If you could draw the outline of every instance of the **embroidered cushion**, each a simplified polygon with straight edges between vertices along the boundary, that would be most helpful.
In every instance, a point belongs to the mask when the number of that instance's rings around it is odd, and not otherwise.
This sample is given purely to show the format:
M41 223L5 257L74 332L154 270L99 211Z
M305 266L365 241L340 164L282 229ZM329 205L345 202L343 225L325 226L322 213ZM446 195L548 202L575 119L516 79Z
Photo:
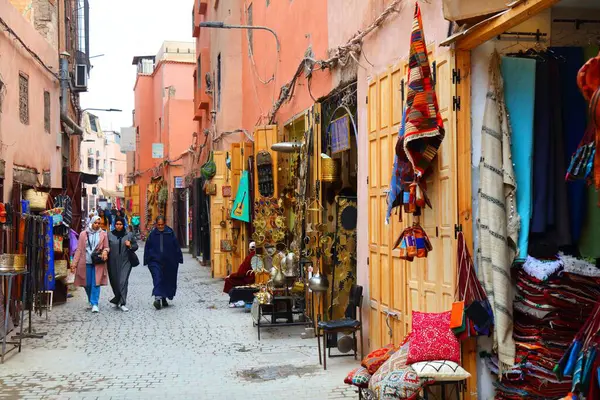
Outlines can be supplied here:
M367 369L363 367L359 367L355 373L352 378L352 384L360 388L367 388L370 380L371 379L371 375L367 370Z
M418 376L423 379L433 379L437 381L460 381L469 378L471 375L459 365L457 363L450 361L445 361L441 360L439 361L431 361L419 362L411 365Z
M384 347L373 351L366 356L362 361L361 365L368 370L371 375L375 373L380 367L382 365L389 359L391 355L395 353L396 348L393 344L389 344Z
M414 363L424 361L447 360L453 361L457 363L460 362L460 345L458 340L450 328L450 320L451 312L437 313L425 313L413 311L412 322L412 330L407 363L410 365Z
M355 374L361 367L359 367L350 371L346 377L345 376L344 382L345 384L352 385L352 380Z
M417 399L423 384L421 380L410 366L406 366L399 369L393 370L385 374L380 381L374 384L370 383L369 387L375 394L379 400L406 399Z
M369 386L371 387L378 384L384 378L392 371L401 369L407 366L407 359L409 346L409 342L405 341L398 351L391 355L389 359L383 363L379 369L375 372L371 378Z

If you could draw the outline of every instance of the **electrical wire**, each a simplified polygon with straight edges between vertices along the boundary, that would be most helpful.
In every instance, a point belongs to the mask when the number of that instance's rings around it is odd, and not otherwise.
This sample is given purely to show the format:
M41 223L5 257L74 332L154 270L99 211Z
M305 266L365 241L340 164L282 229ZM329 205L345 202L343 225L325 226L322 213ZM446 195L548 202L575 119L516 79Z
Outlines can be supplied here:
M22 39L18 36L14 30L13 31L1 16L0 18L0 23L9 34L13 36L34 59L49 73L58 80L60 80L59 76L47 65L44 62L35 52L28 47Z

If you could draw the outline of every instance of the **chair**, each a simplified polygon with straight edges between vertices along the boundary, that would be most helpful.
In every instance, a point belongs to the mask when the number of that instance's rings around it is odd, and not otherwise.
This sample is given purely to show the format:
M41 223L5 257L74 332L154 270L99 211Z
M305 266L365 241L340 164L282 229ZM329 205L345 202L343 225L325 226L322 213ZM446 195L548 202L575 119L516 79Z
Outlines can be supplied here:
M363 357L363 345L362 322L362 300L363 286L352 285L350 292L348 305L345 312L345 318L337 320L323 321L318 321L317 326L317 338L319 354L319 361L324 367L326 371L326 359L328 355L327 338L330 334L334 334L351 331L354 339L354 358L357 359L357 349L356 332L359 331L360 340L361 360ZM320 336L323 336L323 358L321 355L321 347Z

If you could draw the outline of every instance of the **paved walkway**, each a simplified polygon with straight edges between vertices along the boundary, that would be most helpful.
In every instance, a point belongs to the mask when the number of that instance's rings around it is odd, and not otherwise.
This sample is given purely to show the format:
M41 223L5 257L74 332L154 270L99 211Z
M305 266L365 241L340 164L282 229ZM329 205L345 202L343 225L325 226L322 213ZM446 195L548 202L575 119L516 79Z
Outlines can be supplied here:
M343 383L344 375L358 364L351 358L331 359L326 372L319 366L316 339L304 340L300 338L301 327L287 327L261 330L262 339L259 343L249 313L227 307L228 297L221 293L222 281L211 279L209 270L185 254L185 263L180 268L178 294L170 307L157 312L151 305L151 278L148 269L141 266L134 269L130 279L129 314L111 309L108 300L112 293L109 287L102 288L100 314L92 314L85 310L86 300L83 289L79 289L66 305L58 306L51 311L48 319L36 317L34 326L40 331L48 331L44 339L26 339L22 353L11 353L0 369L0 399L244 399L260 398L272 400L287 399L335 399L358 398L357 392Z

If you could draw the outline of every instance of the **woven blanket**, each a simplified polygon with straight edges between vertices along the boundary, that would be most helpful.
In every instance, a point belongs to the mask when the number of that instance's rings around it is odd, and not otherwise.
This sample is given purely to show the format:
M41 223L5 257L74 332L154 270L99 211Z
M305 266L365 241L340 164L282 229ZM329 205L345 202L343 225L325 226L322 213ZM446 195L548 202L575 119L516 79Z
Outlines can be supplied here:
M490 84L486 100L481 139L480 180L478 225L480 249L478 254L480 267L478 273L492 306L495 321L494 334L494 350L498 353L501 369L512 366L515 361L515 344L512 336L513 328L513 298L510 269L516 254L519 224L519 217L516 211L515 196L516 185L511 158L511 135L506 108L504 101L502 77L500 71L500 55L495 51L490 62Z
M415 176L420 179L427 175L431 170L432 162L438 151L444 137L443 121L439 109L430 67L423 29L420 8L416 2L410 42L409 67L405 122L405 129L396 149L400 159L405 158L409 161L414 171Z

